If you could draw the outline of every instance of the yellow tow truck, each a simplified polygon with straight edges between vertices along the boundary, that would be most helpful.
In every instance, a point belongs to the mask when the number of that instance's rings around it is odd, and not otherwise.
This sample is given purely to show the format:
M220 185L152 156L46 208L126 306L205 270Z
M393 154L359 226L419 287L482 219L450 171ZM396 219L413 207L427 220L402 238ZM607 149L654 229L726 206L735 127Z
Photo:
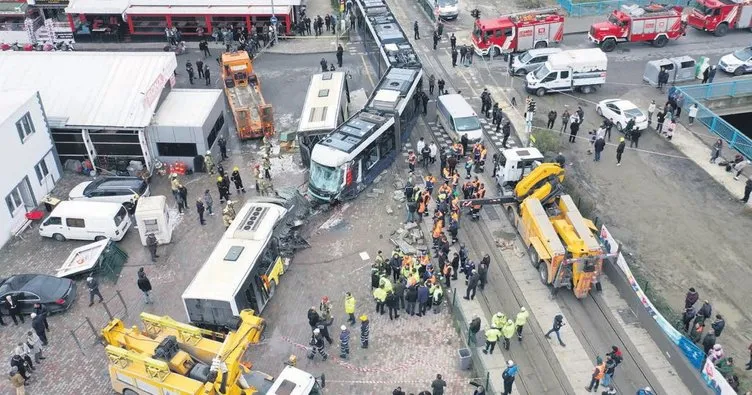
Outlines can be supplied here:
M175 321L171 318L142 313L143 331L136 326L127 329L121 320L113 319L101 332L109 362L109 371L112 387L119 395L229 395L280 394L313 395L319 394L322 387L314 376L292 366L286 366L278 378L251 369L251 363L242 360L248 346L259 343L265 324L252 310L243 310L240 314L238 325L227 334L206 330Z
M506 214L521 236L533 265L538 271L542 282L555 288L566 287L572 289L577 298L584 298L594 286L600 289L598 282L602 271L603 258L607 256L594 235L597 230L593 222L583 217L570 196L563 193L564 168L555 163L542 163L544 157L536 148L510 148L501 152L496 171L496 181L502 196L489 198L463 200L464 205L500 204L504 206Z

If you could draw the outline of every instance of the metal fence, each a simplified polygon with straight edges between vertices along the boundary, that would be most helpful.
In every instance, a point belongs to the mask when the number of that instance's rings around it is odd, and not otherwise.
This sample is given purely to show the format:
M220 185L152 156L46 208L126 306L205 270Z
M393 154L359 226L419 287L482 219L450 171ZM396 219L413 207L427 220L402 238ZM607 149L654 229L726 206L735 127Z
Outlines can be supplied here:
M695 103L698 103L698 113L696 121L702 124L711 132L716 134L724 140L729 148L737 150L748 160L752 160L752 140L704 105L702 101L747 96L752 95L752 78L738 81L673 87L670 94L676 94L680 93L684 95L684 106L685 110Z
M571 0L558 0L561 7L568 12L569 16L574 17L597 15L610 13L613 10L618 9L623 5L630 5L634 4L641 5L645 5L656 2L655 1L645 0L615 0L588 2L579 2ZM670 5L686 5L688 1L686 0L663 0L659 3Z

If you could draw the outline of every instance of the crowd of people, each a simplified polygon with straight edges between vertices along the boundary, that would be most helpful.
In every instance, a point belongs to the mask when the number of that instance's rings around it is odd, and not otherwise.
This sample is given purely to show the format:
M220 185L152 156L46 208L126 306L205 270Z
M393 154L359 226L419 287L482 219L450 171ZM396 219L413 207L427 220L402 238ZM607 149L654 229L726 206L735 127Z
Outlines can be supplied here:
M732 388L736 391L739 387L739 377L734 372L734 357L726 355L722 345L718 341L726 326L725 318L719 313L713 314L713 308L709 300L703 300L699 308L695 308L700 300L700 295L695 288L691 287L686 293L681 321L678 326L689 339L702 348L706 358L710 359ZM746 366L746 370L752 370L752 343L749 347L750 359Z
M47 319L48 312L46 307L42 304L36 303L30 317L31 319L31 329L26 332L26 336L18 341L11 354L10 363L9 380L17 395L23 395L25 392L25 386L32 378L32 372L38 369L40 362L46 358L43 355L43 348L48 345L47 333L49 330L49 325ZM20 306L15 296L7 295L5 299L2 301L3 307L7 310L15 325L25 324L25 320L23 315L20 310ZM2 319L0 314L0 325L7 325Z

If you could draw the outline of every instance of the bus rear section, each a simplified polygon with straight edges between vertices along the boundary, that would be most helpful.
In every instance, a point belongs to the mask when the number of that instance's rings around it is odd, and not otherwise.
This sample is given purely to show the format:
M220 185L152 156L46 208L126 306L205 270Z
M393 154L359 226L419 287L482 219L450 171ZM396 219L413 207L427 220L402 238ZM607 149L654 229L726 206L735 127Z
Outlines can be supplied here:
M463 135L467 136L468 141L471 143L481 142L483 135L483 130L478 116L467 101L460 94L439 95L437 102L437 121L451 137L454 141L459 141Z
M290 218L287 214L297 212L286 207L283 198L280 203L271 202L275 199L256 199L248 202L238 211L235 218L213 250L211 254L182 295L184 306L189 320L195 325L220 331L235 324L241 310L251 309L260 314L273 295L284 271L284 266L279 247L278 233L285 229Z
M327 73L314 74L311 78L297 130L296 137L300 150L301 159L304 166L309 167L311 155L314 146L337 127L350 117L349 103L350 99L346 76L345 72L325 72Z

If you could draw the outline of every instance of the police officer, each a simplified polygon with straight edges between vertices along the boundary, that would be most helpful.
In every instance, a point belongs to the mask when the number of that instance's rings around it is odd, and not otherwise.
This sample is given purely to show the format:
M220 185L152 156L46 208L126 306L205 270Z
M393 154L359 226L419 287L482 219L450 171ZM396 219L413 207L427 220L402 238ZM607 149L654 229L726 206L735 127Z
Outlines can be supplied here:
M483 354L493 354L493 351L498 340L502 333L495 327L493 326L485 331L486 340L486 344L483 350Z

